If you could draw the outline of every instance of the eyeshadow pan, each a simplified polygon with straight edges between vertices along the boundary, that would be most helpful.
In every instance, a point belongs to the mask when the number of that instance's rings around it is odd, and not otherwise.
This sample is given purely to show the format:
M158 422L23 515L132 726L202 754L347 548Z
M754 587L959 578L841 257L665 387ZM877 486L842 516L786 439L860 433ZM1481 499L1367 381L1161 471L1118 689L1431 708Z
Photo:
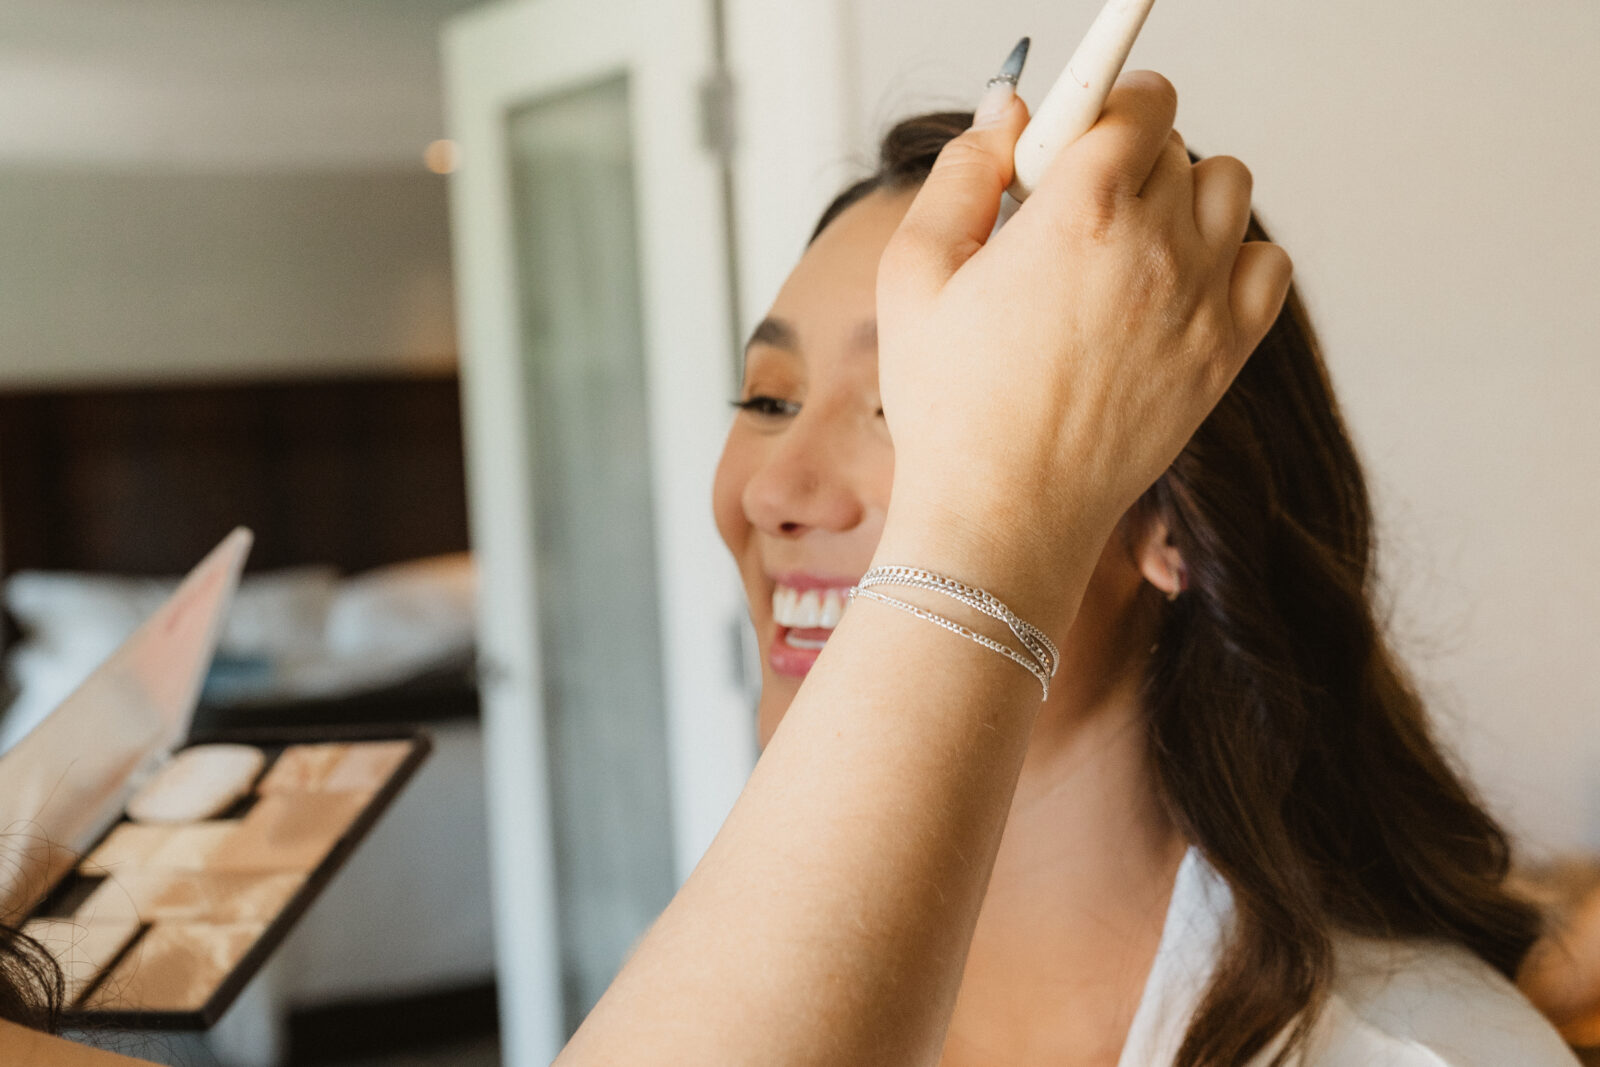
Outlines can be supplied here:
M92 894L83 907L125 900L139 918L148 922L184 920L224 923L269 921L277 915L306 881L300 873L277 873L257 874L209 871L150 870L125 872L109 879Z
M225 811L249 792L265 763L265 755L258 747L239 744L209 744L195 746L177 754L142 788L129 800L126 809L129 818L139 823L186 823L215 817Z
M125 916L119 920L108 919L85 924L72 919L36 919L25 923L24 932L42 944L56 960L62 971L66 1004L72 1004L139 932L140 924L136 918Z
M220 871L309 871L318 864L329 852L370 800L359 793L281 794L262 797L239 822L237 831L209 856L207 866Z
M138 909L136 900L127 891L112 887L112 880L107 878L77 906L70 916L71 921L81 926L112 924L131 924L136 927L143 924L144 918Z
M87 999L90 1010L113 1011L184 1012L201 1010L227 974L237 965L266 927L266 922L216 924L196 922L157 923L142 936Z
M343 743L293 745L283 751L262 780L257 791L262 794L294 793L319 790L327 777L344 756L349 746Z
M172 827L139 825L131 823L124 823L117 826L83 861L80 867L85 873L94 874L135 867L146 863L154 852L167 842L176 830Z
M241 820L216 820L172 827L170 838L148 857L144 866L154 869L201 870L210 866L212 856L238 833Z
M44 901L69 876L79 861L77 853L36 833L25 822L13 825L4 840L5 852L0 858L0 917L21 913L31 904L22 903Z
M321 789L329 792L344 791L375 792L394 774L411 750L411 743L404 741L353 743L324 780Z

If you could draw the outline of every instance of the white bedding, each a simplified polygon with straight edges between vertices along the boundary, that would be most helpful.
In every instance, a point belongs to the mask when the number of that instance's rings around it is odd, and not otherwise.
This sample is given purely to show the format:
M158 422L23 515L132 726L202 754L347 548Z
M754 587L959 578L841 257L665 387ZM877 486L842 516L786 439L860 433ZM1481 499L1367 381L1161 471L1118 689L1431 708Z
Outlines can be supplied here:
M335 696L378 688L470 657L474 646L475 577L469 553L411 561L341 579L331 567L306 567L246 576L236 596L202 699L211 704L255 703ZM0 597L25 636L5 657L7 686L18 693L0 718L0 752L10 747L70 693L174 589L177 580L59 572L19 572L6 582Z

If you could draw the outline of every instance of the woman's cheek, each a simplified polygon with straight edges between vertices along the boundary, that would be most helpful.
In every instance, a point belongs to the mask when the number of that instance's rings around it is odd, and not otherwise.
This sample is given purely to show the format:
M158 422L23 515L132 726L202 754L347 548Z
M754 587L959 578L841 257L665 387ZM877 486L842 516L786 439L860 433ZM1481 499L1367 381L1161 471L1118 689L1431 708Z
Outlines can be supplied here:
M737 557L748 538L749 523L743 512L742 495L749 476L747 455L748 449L740 448L738 427L734 426L730 431L716 469L713 485L713 512L718 531L726 546Z

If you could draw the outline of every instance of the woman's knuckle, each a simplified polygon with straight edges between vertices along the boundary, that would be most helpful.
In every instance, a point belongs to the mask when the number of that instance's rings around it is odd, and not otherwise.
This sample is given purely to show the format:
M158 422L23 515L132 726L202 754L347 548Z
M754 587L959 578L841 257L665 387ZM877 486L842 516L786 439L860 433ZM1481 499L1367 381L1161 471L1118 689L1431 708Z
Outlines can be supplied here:
M1138 70L1125 73L1121 80L1130 88L1137 90L1152 105L1160 109L1175 112L1178 101L1177 91L1172 82L1158 72L1146 70Z
M1159 101L1175 110L1178 103L1178 93L1173 83L1164 76L1157 72L1151 72L1151 78L1150 91Z
M907 219L893 234L881 255L879 266L879 277L896 278L910 265L926 254L928 239L922 227Z
M1253 175L1248 166L1235 156L1212 156L1209 162L1221 172L1227 174L1231 181L1248 194L1253 188Z
M1179 94L1174 84L1163 77L1160 92L1163 102L1175 113L1179 104Z
M991 169L993 165L988 152L971 137L963 135L952 139L941 149L937 158L937 165L945 169L962 169L978 166Z

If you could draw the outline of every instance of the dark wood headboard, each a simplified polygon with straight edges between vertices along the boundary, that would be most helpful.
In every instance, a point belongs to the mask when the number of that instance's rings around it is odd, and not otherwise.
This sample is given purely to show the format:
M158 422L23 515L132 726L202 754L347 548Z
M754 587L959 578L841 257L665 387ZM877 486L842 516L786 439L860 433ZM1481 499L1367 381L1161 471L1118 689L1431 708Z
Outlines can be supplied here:
M251 570L326 562L348 571L468 548L459 391L453 376L392 376L237 384L0 391L0 574L33 567L165 576L185 572L234 525L249 525L256 533Z

